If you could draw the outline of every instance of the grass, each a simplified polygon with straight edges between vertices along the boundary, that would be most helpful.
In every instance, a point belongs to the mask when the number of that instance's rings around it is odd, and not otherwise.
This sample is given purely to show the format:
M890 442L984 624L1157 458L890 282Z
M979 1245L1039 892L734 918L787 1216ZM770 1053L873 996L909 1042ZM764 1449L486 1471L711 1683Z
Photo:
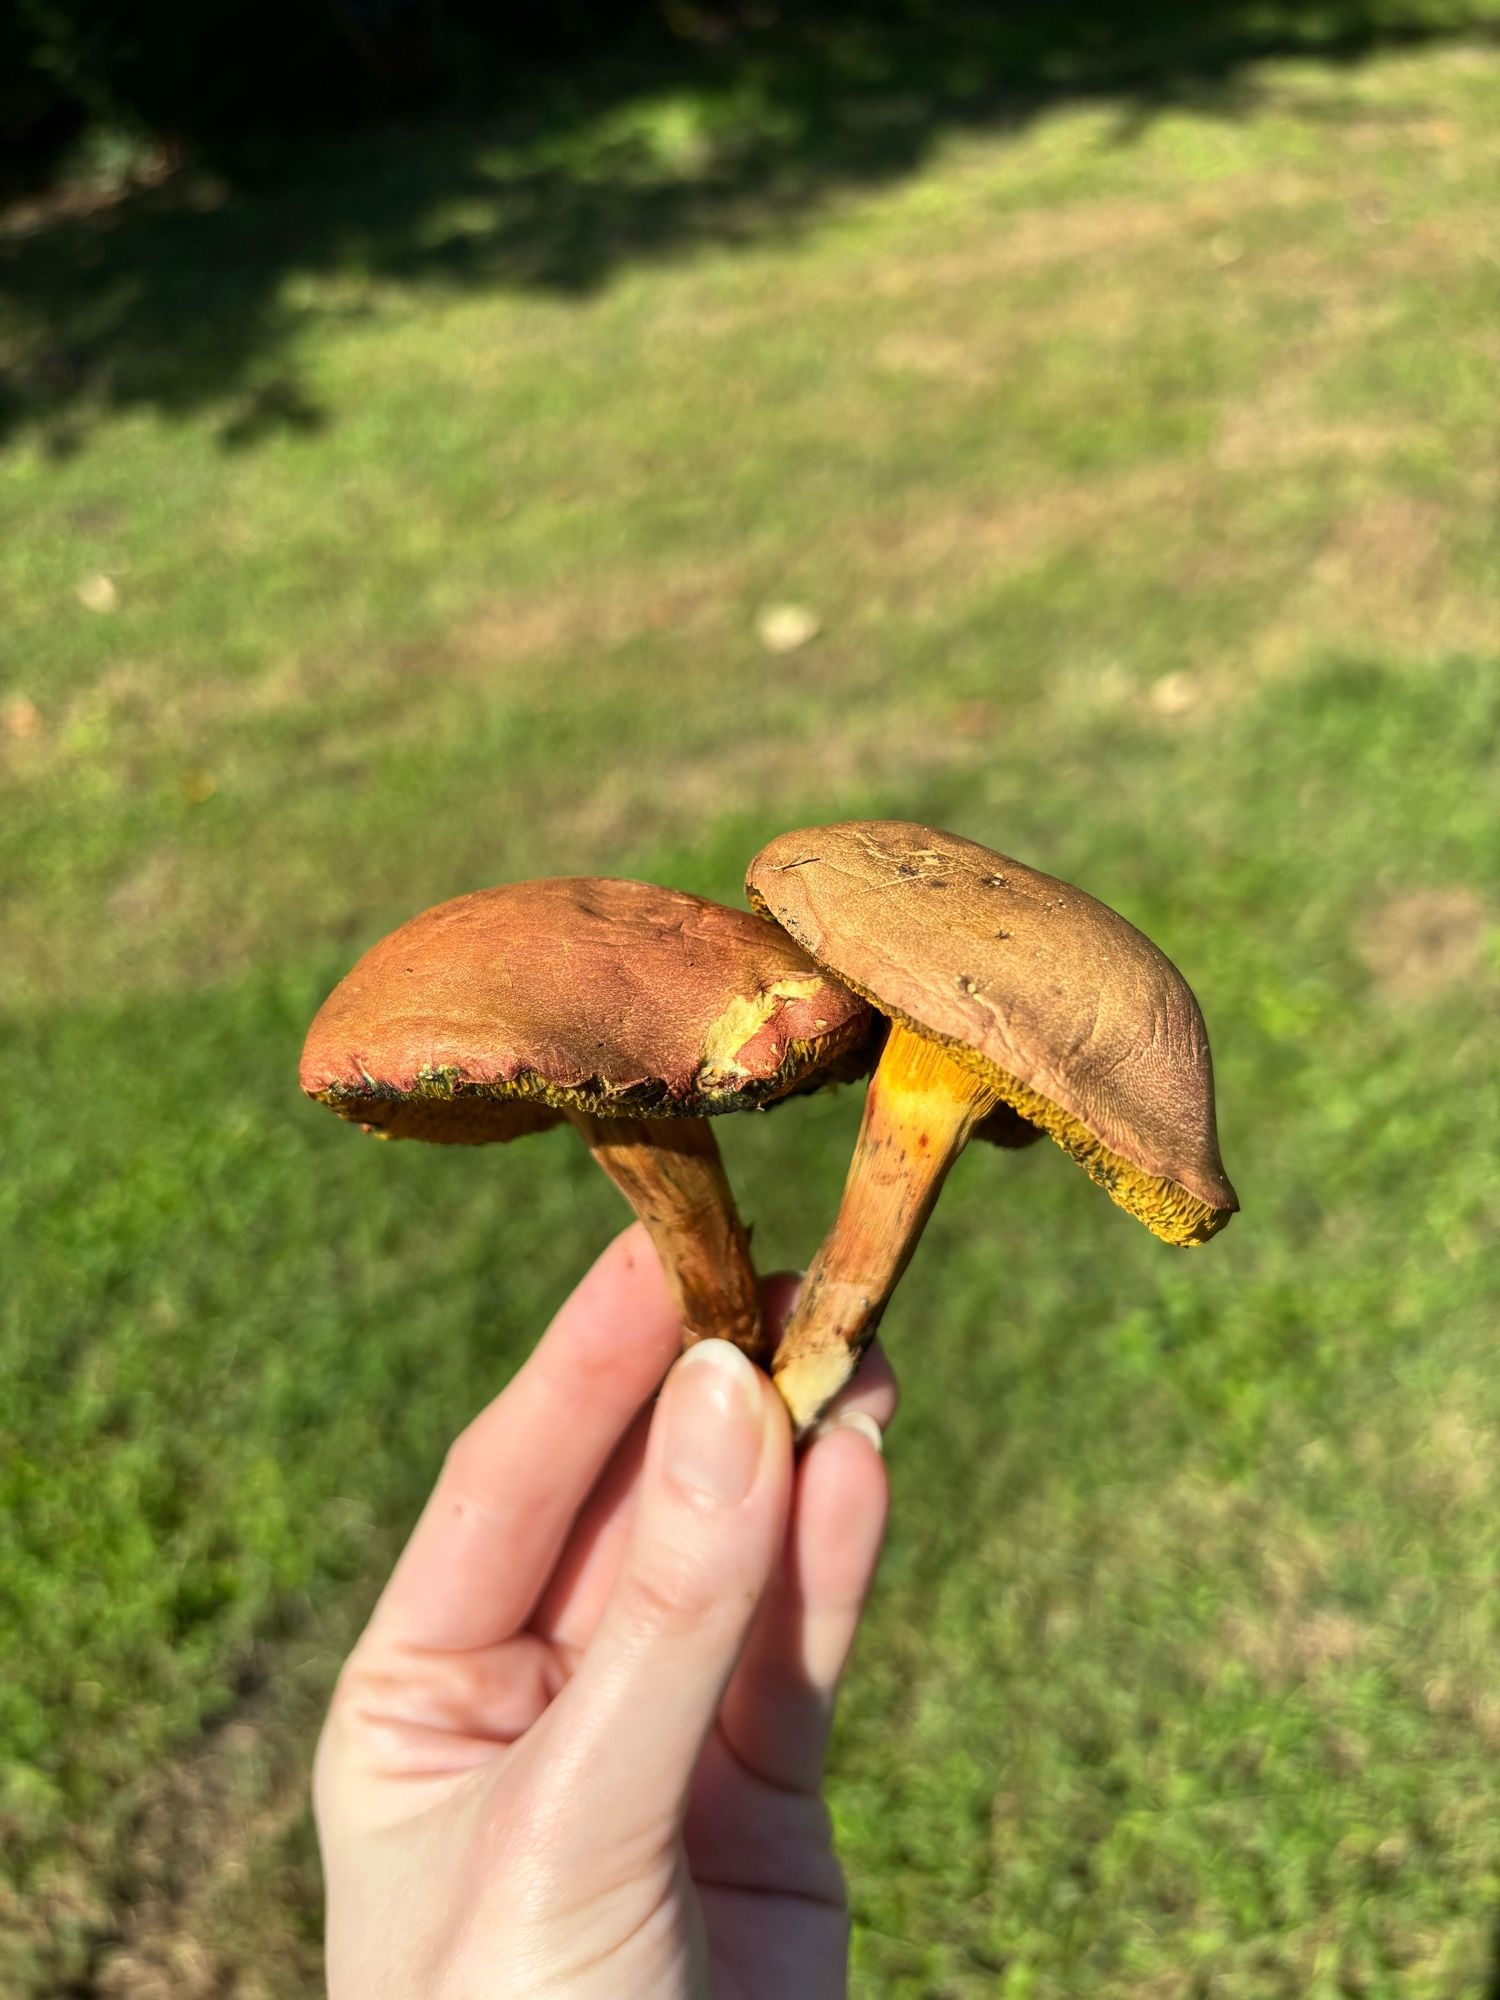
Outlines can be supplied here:
M887 1325L905 1383L891 1552L842 1717L833 1794L857 1910L856 1991L896 1997L1480 2000L1496 1977L1500 1394L1494 1365L1499 676L1493 438L1500 77L1459 44L1344 66L1265 63L1234 105L1061 103L1030 121L934 133L918 173L839 189L799 218L626 260L592 291L393 267L358 231L327 254L342 154L252 195L172 193L15 239L20 265L93 246L70 311L129 287L131 247L166 229L210 329L255 239L324 246L278 272L271 374L237 357L219 387L38 404L0 460L6 1054L0 1314L2 1988L19 1994L284 2000L316 1991L317 1884L301 1784L320 1701L452 1432L499 1386L619 1212L579 1149L538 1141L535 1161L368 1145L295 1097L295 1054L311 1010L363 942L438 897L527 872L640 872L735 900L744 859L784 825L865 811L934 819L1084 883L1161 940L1199 991L1218 1052L1225 1154L1246 1210L1223 1240L1186 1258L1154 1245L1052 1149L961 1164ZM802 1262L836 1193L859 1105L852 1092L729 1129L724 1144L767 1265ZM433 243L486 239L509 183L494 183L422 212ZM810 606L820 634L789 656L763 650L756 618L778 601ZM656 106L636 119L676 159L693 120ZM11 352L44 361L21 286Z

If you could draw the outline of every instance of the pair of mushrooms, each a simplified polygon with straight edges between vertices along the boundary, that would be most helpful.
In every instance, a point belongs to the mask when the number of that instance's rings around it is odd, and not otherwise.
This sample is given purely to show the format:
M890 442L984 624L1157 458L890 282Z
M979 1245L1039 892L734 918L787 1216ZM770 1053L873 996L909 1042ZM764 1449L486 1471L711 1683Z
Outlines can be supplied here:
M1224 1226L1239 1205L1218 1156L1208 1036L1192 993L1169 959L1119 915L1079 890L955 835L901 822L849 822L780 836L756 856L746 879L753 915L641 882L572 878L522 882L464 896L422 913L371 948L329 997L311 1025L300 1068L303 1090L369 1131L442 1143L502 1142L569 1121L650 1231L681 1310L685 1341L723 1336L769 1366L801 1437L853 1373L915 1248L947 1173L971 1135L1017 1147L1049 1134L1124 1208L1170 1244L1202 1243ZM767 1354L748 1242L707 1120L855 1078L874 1068L839 1215L813 1262L773 1357Z

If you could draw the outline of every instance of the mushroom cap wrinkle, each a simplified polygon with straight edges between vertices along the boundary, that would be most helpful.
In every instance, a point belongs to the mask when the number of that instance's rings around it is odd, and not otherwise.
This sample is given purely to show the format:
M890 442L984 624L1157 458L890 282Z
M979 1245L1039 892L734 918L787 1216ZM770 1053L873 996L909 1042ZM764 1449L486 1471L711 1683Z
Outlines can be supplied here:
M1239 1206L1218 1154L1210 1046L1196 999L1170 959L1119 914L1079 889L956 835L901 821L859 821L805 829L774 839L751 863L746 888L753 906L775 920L819 964L890 1017L947 1046L955 1059L982 1072L1012 1109L1049 1133L1123 1206L1165 1240L1191 1244L1215 1234Z
M423 912L371 947L328 997L309 1030L299 1071L302 1089L346 1117L389 1135L449 1143L500 1142L557 1123L571 1111L634 1117L704 1116L757 1105L867 1068L871 1017L866 1004L812 963L795 943L746 912L641 882L591 878L547 878L473 892Z

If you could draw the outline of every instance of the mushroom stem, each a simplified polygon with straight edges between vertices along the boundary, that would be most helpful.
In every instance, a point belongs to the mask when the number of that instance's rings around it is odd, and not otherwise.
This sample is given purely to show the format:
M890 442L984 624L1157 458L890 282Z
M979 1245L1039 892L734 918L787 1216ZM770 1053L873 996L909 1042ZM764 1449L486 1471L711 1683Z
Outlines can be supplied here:
M945 1046L895 1022L868 1091L862 1122L836 1221L813 1261L773 1360L773 1378L789 1409L798 1438L803 1437L856 1368L909 1261L950 1168L976 1126L1001 1100L981 1074L957 1061Z
M707 1337L725 1338L763 1366L769 1359L747 1231L739 1216L709 1121L700 1117L662 1118L599 1117L571 1109L567 1115L583 1136L597 1162L623 1194L653 1240L682 1317L685 1347Z

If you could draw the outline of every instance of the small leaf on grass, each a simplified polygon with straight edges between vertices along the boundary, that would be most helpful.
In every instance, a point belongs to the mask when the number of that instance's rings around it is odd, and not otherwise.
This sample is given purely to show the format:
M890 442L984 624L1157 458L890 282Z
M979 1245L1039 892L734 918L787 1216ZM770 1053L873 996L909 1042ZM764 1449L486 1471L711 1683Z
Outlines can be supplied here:
M821 628L817 615L806 607L792 604L773 604L765 607L758 613L756 621L757 637L768 652L785 654L799 649L816 637Z
M1180 717L1193 709L1198 699L1198 692L1192 676L1185 672L1175 671L1162 676L1152 683L1148 696L1149 704L1156 714L1168 717Z
M6 700L0 714L6 734L19 739L28 738L38 733L42 726L41 712L31 698L23 693L17 693Z
M85 578L77 587L76 595L81 605L91 611L101 614L113 612L118 606L119 598L117 586L111 577L101 572Z

